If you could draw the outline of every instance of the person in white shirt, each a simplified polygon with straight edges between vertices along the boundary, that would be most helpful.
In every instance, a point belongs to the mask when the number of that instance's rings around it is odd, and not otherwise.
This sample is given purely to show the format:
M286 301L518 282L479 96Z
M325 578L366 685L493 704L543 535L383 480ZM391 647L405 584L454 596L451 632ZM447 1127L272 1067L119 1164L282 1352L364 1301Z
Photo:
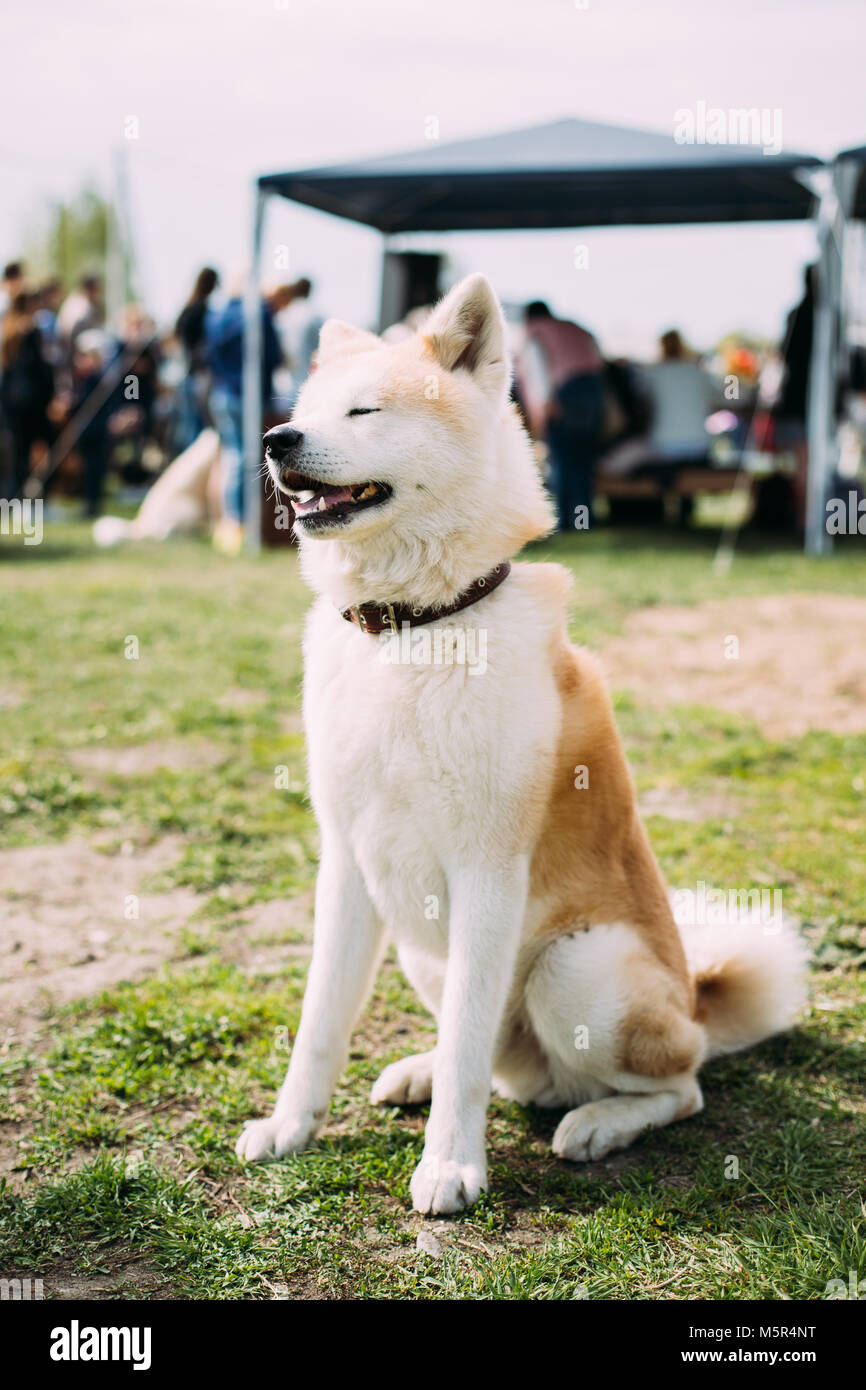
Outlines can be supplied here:
M102 279L97 275L87 274L82 277L77 288L67 296L57 315L57 329L59 338L70 358L74 353L78 337L83 333L100 327L104 317L102 297L103 293Z
M5 266L0 283L0 321L5 316L14 300L25 291L25 280L24 267L21 262L10 262Z
M679 332L671 329L660 337L661 360L646 370L645 383L652 413L646 451L656 460L673 463L683 459L701 459L708 453L710 439L706 427L706 419L721 406L720 394L715 381L688 350Z

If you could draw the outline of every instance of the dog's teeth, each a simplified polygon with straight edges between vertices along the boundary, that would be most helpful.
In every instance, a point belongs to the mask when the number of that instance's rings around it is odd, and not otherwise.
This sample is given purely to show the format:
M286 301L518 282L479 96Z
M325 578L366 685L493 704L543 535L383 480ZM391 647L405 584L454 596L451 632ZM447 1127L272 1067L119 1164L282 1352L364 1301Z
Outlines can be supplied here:
M375 484L369 484L360 495L359 501L374 495L375 495L377 489Z
M319 499L317 510L320 511L326 510L327 505L324 496Z
M297 494L297 499L300 503L305 504L313 500L315 493L313 490L306 490Z

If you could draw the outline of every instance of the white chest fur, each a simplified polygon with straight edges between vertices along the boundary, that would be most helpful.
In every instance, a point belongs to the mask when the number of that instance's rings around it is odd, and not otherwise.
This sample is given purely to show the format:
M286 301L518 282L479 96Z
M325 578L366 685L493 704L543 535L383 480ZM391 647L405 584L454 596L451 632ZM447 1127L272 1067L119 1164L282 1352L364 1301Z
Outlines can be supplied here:
M519 850L528 854L526 805L541 768L547 767L559 732L559 704L547 656L552 631L562 615L540 612L530 567L517 567L500 590L456 616L412 631L413 640L370 636L347 624L328 602L320 599L311 613L306 636L305 713L313 803L324 834L335 834L349 844L375 906L393 937L433 950L444 949L447 939L449 881L453 874L480 861L491 865ZM453 640L436 640L447 627ZM423 630L431 640L417 641Z

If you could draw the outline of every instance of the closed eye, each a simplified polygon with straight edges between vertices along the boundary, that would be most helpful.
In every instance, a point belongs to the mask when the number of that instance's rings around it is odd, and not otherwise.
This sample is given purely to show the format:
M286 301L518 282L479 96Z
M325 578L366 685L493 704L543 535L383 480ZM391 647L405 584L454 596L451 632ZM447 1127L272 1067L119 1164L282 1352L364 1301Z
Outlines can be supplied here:
M380 413L381 408L375 407L354 407L348 411L348 417L359 416L374 413Z

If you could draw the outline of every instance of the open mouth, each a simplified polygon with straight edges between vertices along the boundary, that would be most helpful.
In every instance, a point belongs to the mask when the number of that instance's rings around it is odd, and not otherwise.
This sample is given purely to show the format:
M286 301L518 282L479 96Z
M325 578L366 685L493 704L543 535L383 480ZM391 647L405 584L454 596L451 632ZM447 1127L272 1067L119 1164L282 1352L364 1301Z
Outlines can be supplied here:
M310 530L348 520L356 512L383 503L392 495L390 485L373 481L357 484L327 484L302 473L281 469L279 475L280 488L289 494L296 520L303 522L305 529Z

